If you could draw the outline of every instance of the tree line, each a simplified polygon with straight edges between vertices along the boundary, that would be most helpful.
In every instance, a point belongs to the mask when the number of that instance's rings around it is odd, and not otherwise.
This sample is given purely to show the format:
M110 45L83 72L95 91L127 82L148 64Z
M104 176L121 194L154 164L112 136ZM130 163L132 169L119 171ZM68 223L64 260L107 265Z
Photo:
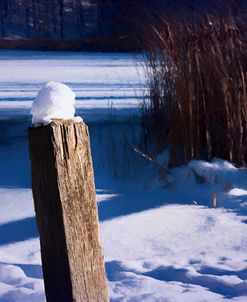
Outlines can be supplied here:
M119 0L0 0L0 47L4 47L4 43L16 42L9 45L17 48L19 42L21 46L47 47L54 44L57 48L61 48L63 42L64 48L85 48L85 45L93 45L93 49L98 50L133 50L139 48L141 38L139 26L142 22L149 22L144 20L146 15L157 15L156 21L163 11L168 12L178 20L184 15L185 7L190 10L198 12L203 11L206 7L215 8L217 1L211 0ZM35 41L43 41L43 45L35 43ZM233 2L245 2L245 0L239 0Z
M168 1L156 0L154 4L152 0L53 0L0 0L0 41L11 40L17 42L21 40L30 40L30 42L26 41L26 43L31 43L38 40L51 41L81 41L83 45L93 43L95 44L95 48L102 46L114 50L122 49L129 50L134 46L135 24L142 14L144 10L155 10L159 11L160 5L165 6L170 6L180 2L180 0ZM4 44L0 42L0 47Z

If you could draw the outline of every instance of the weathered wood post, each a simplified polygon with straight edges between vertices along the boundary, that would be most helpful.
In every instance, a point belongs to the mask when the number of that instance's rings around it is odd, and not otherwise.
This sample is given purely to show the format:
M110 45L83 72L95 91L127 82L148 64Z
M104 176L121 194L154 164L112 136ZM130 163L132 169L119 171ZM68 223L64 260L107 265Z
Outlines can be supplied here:
M212 196L212 206L215 210L217 206L217 199L215 191Z
M103 256L100 245L98 217L94 180L88 129L84 123L71 120L54 119L48 126L29 127L30 153L32 172L32 184L37 222L40 235L41 250L46 296L48 302L70 302L74 301L101 302L109 301L107 284Z

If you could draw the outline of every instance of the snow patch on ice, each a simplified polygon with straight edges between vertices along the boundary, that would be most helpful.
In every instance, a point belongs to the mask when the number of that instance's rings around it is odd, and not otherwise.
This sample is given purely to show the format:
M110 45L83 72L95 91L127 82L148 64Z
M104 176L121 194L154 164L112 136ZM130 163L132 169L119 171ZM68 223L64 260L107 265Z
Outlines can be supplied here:
M234 196L246 196L247 194L247 190L242 189L238 188L233 188L235 189L230 190L228 194Z

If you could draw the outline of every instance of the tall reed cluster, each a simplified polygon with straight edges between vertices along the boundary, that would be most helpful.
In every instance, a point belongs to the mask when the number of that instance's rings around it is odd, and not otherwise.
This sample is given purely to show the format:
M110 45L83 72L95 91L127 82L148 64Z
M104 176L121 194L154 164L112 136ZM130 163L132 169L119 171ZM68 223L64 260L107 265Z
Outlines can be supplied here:
M143 27L143 33L145 48L147 77L150 90L150 101L143 103L143 125L146 137L154 139L156 152L159 153L168 145L170 156L170 165L175 166L193 159L210 159L216 157L227 159L238 165L247 165L247 33L246 29L247 19L245 13L234 15L228 12L226 16L214 15L206 15L180 21L178 19L166 18Z

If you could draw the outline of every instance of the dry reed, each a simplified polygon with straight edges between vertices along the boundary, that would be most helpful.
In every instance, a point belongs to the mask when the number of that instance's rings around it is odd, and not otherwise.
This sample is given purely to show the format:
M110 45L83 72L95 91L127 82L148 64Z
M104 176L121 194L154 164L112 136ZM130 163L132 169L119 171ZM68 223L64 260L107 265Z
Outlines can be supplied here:
M238 165L246 165L247 161L247 51L246 16L244 12L234 15L229 11L224 17L220 15L210 15L198 16L181 21L164 16L159 22L149 22L148 26L143 26L143 35L146 52L146 69L150 93L150 101L143 104L143 125L146 143L151 140L155 143L155 152L159 153L168 145L170 153L170 166L176 166L192 159L209 159L216 157L227 159Z

